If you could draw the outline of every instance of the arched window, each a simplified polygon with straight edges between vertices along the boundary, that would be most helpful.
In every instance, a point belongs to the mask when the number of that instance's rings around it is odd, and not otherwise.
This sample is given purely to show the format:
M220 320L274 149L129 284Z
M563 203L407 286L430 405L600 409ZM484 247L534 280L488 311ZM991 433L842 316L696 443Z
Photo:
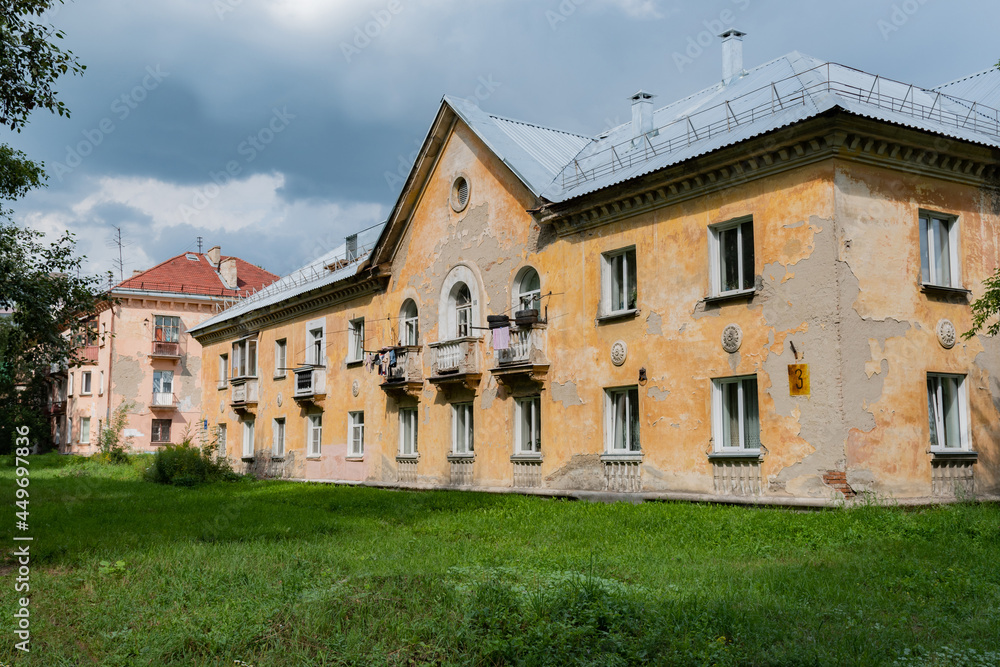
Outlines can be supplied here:
M406 299L401 307L399 317L400 345L413 346L418 345L419 336L418 325L418 311L415 302L411 299Z
M456 328L455 333L456 338L467 337L471 335L472 309L472 298L471 293L468 287L465 283L457 283L453 289Z
M539 276L536 270L530 267L524 267L515 280L514 311L533 309L540 310L540 299L541 293Z

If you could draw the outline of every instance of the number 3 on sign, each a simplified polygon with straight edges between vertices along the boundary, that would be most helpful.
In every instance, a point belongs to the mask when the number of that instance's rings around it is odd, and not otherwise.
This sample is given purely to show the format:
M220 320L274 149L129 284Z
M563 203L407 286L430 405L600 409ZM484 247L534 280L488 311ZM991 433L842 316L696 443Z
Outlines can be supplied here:
M806 396L810 395L809 369L807 364L790 364L788 367L788 372L790 392L790 396Z

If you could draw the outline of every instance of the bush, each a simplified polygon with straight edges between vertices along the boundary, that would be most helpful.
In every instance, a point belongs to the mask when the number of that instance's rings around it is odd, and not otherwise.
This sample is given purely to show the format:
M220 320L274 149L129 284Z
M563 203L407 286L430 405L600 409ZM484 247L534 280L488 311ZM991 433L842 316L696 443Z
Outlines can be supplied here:
M232 471L225 459L215 459L211 454L191 444L189 439L177 445L168 445L157 451L150 467L146 470L145 477L147 481L178 486L193 486L204 483L223 480L230 481L239 479L239 475Z
M126 464L130 463L129 451L132 445L131 436L123 436L127 425L129 410L136 406L132 401L124 401L113 412L106 427L101 431L98 441L100 451L90 457L98 463L115 465Z

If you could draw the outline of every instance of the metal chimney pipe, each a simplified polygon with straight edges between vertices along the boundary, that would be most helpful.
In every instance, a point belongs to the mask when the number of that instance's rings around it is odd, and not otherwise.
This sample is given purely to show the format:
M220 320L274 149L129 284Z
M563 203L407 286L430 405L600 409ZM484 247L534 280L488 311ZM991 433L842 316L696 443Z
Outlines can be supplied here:
M723 75L722 79L724 84L728 84L733 80L744 73L743 65L742 38L747 34L732 28L719 35L722 40L722 57Z
M633 139L639 138L649 133L653 130L653 113L652 100L654 96L650 93L640 90L629 98L632 102L632 119Z

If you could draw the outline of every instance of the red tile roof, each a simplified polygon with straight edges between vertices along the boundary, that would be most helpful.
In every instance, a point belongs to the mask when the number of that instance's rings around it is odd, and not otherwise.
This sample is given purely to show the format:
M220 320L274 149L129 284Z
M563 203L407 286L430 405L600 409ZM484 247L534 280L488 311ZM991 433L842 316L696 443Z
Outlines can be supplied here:
M276 275L236 257L221 256L221 261L232 259L236 260L237 285L238 289L229 289L224 283L217 269L209 260L205 254L190 252L173 257L143 272L121 282L117 288L151 291L182 293L216 296L245 296L279 279Z

